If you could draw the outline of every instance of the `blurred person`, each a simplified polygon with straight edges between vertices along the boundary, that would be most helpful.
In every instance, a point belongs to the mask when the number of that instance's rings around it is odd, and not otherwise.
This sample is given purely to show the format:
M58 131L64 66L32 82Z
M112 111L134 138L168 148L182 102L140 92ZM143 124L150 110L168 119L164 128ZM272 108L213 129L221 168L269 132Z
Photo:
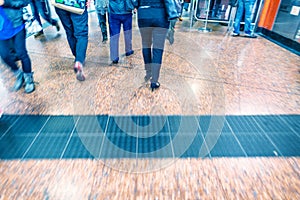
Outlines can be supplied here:
M52 18L50 6L48 0L31 0L31 5L34 17L39 23L41 27L43 27L42 24L40 16L46 21L51 24L51 25L56 27L57 32L61 31L60 30L60 27L57 20ZM33 36L36 38L37 38L44 35L44 33L42 29L41 31L40 31Z
M108 39L107 26L107 20L108 4L109 0L96 0L94 1L97 14L98 20L102 35L102 43L106 43Z
M146 74L144 78L145 82L150 81L151 82L150 87L152 91L160 87L160 83L158 82L164 49L165 41L169 26L171 21L175 26L175 24L179 16L179 14L176 9L176 6L174 0L138 0L138 24L142 40L142 51L144 62Z
M134 6L132 2L134 2L134 0L109 0L108 18L110 37L110 56L112 63L109 65L117 65L119 61L119 40L121 28L122 25L123 27L124 36L125 44L125 55L128 56L132 55L134 52L132 49L132 11L134 10ZM130 7L128 7L128 3L132 3Z
M255 0L238 0L236 17L234 23L234 29L232 35L234 37L236 37L240 35L240 25L244 12L245 14L245 15L244 36L247 37L252 38L256 38L256 37L252 32L251 28L252 12L254 6Z
M85 63L87 47L88 45L88 17L87 6L89 6L90 1L88 0L84 8L84 12L82 14L78 14L56 7L55 6L55 10L65 30L67 38L68 43L72 53L75 58L75 63L73 68L76 75L77 80L81 81L85 81L85 76L83 72L83 67Z
M31 61L26 48L26 32L24 23L23 18L23 8L29 4L29 0L0 0L0 8L3 25L0 36L0 55L5 64L7 64L15 74L16 80L13 89L17 91L22 88L25 82L25 93L30 93L34 91L35 87L33 79L33 74L32 70ZM22 65L22 70L18 68L17 60L20 60Z

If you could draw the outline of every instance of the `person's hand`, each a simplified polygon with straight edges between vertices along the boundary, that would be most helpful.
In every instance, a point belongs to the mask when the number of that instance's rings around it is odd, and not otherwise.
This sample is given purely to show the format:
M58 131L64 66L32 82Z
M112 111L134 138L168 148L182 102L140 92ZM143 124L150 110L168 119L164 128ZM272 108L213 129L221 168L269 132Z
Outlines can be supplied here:
M4 0L0 0L0 6L4 5L5 1Z
M92 0L87 0L86 2L86 6L89 8ZM2 0L0 0L0 1L1 1Z
M174 33L175 31L173 29L169 28L167 33L167 37L166 37L171 45L174 43Z

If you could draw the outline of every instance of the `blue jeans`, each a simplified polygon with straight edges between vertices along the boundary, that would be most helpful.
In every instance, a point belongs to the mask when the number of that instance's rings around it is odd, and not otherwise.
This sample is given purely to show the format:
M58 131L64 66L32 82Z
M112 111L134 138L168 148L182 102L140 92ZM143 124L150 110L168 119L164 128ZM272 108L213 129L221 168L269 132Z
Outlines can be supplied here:
M244 31L246 34L250 34L252 33L251 28L252 12L255 1L256 0L238 0L238 5L237 12L234 24L234 33L240 34L240 24L243 14L244 10L245 12L245 26Z
M19 59L21 60L23 72L27 73L31 73L32 71L31 61L26 48L26 33L25 28L24 28L14 36L11 38L7 40L0 40L0 55L4 62L14 71L18 70L19 69L17 63L16 65L16 60Z
M141 35L142 41L142 51L145 67L147 77L149 75L153 76L152 77L151 82L158 82L162 60L163 55L166 36L169 26L169 22L165 16L161 16L161 18L138 18L138 24ZM151 12L151 8L147 9L139 9L140 14Z
M42 27L42 25L41 20L39 15L41 15L43 19L44 19L53 26L54 26L58 23L57 20L51 18L51 14L48 0L32 0L32 2L33 12L35 17Z
M125 41L125 52L128 53L132 51L132 15L131 13L127 14L117 14L109 13L109 20L110 40L110 57L112 61L118 61L119 59L119 41L121 26L123 24L124 37Z
M79 61L83 64L85 61L88 42L88 14L86 9L82 15L81 15L69 12L62 9L56 7L55 9L57 14L58 15L65 30L67 36L67 40L73 55L75 56L75 61Z

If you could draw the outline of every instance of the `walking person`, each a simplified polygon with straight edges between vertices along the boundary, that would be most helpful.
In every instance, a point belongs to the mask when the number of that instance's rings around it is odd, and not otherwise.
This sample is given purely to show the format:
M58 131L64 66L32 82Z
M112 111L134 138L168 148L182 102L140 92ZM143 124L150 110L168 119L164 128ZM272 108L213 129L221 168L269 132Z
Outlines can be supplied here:
M165 41L168 30L170 23L175 24L180 14L177 12L174 0L138 0L138 24L142 40L142 52L143 56L146 75L144 78L145 82L151 81L150 87L153 91L161 86L158 81L161 67Z
M77 14L70 11L55 7L55 10L65 30L67 38L68 43L72 53L75 58L75 64L73 68L76 75L77 80L81 81L85 81L85 76L83 72L83 67L85 63L87 47L88 45L88 17L87 6L90 2L88 0L86 6L85 4L84 12L81 14Z
M41 27L43 27L42 24L40 16L49 23L53 26L55 26L58 33L60 31L60 27L57 20L52 18L50 6L48 0L31 0L32 4L31 3L33 12L35 18L39 23ZM33 36L36 38L37 38L44 35L44 33L42 29L41 31L40 31Z
M29 1L27 0L0 0L0 10L2 21L3 28L2 26L0 33L0 55L5 64L7 64L15 74L16 80L13 88L15 92L16 91L20 90L25 82L25 93L30 93L34 91L35 87L33 79L33 74L32 70L31 61L26 48L26 32L24 23L23 18L23 7L28 5ZM22 65L22 71L18 66L16 62L18 60L20 60Z
M234 23L234 29L232 35L234 37L239 36L240 34L240 24L244 13L245 13L245 17L244 36L247 37L252 38L256 38L256 37L252 32L251 28L252 12L254 6L255 0L238 0L238 6L236 16Z
M110 56L112 63L109 65L117 65L119 61L119 40L121 28L122 25L123 27L124 36L125 44L125 55L128 56L132 55L134 52L132 49L132 12L134 8L135 7L129 7L128 8L127 3L132 0L109 0L109 4L108 15L109 19L108 21L109 25L110 39Z
M106 43L108 39L107 26L107 20L108 4L109 0L96 0L94 1L97 14L98 20L102 35L102 43Z

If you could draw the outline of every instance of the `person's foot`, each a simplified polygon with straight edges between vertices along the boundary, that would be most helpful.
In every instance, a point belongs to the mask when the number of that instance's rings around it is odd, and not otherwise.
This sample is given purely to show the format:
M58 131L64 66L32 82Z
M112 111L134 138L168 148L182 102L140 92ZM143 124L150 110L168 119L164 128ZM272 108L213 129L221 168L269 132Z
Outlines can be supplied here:
M237 37L241 34L233 32L231 35L233 37Z
M125 56L129 56L135 53L134 52L133 50L132 50L127 52L126 51Z
M153 82L155 83L151 83L150 87L152 91L152 92L160 87L160 83L158 82Z
M118 62L117 60L113 61L108 65L111 66L115 66L119 63Z
M103 35L102 43L105 44L107 43L108 39L107 34L103 33L102 35Z
M42 29L41 31L37 32L34 36L35 39L38 39L44 37L44 34Z
M57 32L59 32L60 31L60 27L58 23L58 21L55 25Z
M257 36L253 34L249 33L251 34L246 33L245 32L244 37L251 38L257 38Z
M85 77L83 73L83 66L81 62L77 61L76 60L74 67L74 71L76 74L76 79L80 81L84 81L85 79Z

